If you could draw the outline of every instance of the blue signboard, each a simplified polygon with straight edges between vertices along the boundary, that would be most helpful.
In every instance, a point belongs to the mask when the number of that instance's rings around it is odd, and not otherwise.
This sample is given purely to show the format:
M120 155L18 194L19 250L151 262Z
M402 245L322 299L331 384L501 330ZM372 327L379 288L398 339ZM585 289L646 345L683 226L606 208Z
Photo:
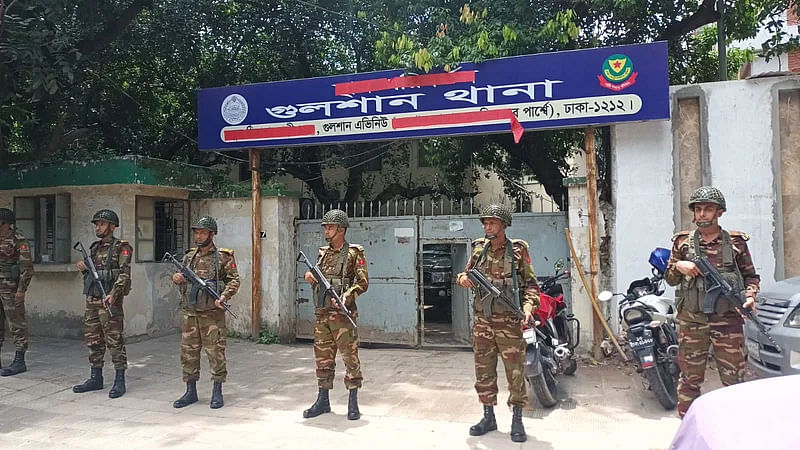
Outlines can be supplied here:
M667 43L657 43L570 51L513 57L463 64L455 71L409 76L397 70L204 89L198 92L199 149L204 150L223 150L441 136L511 132L518 142L524 130L561 128L669 118Z

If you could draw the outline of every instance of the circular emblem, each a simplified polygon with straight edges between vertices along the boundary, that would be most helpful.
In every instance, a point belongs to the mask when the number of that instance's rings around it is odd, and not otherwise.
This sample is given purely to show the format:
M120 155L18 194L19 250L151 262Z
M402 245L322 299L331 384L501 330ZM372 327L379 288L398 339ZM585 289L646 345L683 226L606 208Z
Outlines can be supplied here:
M634 70L633 64L630 58L623 54L615 54L606 59L603 65L602 72L604 78L611 83L621 83L630 78Z
M248 104L244 97L238 94L232 94L224 98L226 99L222 102L221 113L223 118L229 125L238 125L244 121L248 112Z

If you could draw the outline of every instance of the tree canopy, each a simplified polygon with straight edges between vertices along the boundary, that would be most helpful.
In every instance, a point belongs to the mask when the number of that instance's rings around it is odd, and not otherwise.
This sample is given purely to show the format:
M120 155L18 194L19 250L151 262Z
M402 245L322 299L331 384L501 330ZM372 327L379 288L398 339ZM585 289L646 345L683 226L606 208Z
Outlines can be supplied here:
M68 159L94 159L101 155L139 154L206 165L244 156L235 152L225 154L197 152L196 92L199 88L395 68L416 72L505 56L668 39L670 51L670 81L675 84L711 81L716 75L716 35L710 26L719 19L715 0L548 0L540 1L500 0L471 2L444 0L72 0L0 0L0 164ZM581 144L582 135L572 130L527 133L518 145L505 135L422 141L433 163L442 169L445 192L456 197L468 194L458 178L470 168L493 169L503 176L512 195L522 174L533 174L559 204L566 194L560 180L571 170L565 159ZM317 197L325 201L382 198L431 194L433 187L389 182L384 192L369 192L364 174L367 162L388 150L382 143L272 150L262 158L266 175L290 174L306 181ZM760 28L769 27L774 36L759 51L769 57L798 45L795 39L781 35L782 14L789 6L788 0L728 0L725 27L729 40L752 38ZM340 187L325 182L323 167L346 167L349 179ZM731 51L728 70L734 75L739 64L754 55L748 51Z

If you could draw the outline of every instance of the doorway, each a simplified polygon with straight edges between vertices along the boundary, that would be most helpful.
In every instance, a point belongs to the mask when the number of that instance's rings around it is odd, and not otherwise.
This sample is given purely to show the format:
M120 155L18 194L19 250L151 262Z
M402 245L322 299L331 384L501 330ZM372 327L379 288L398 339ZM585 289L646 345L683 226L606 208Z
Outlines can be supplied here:
M469 245L465 243L441 243L422 244L422 277L424 345L431 346L450 346L461 347L470 345L471 337L470 292L456 284L456 276L466 265Z

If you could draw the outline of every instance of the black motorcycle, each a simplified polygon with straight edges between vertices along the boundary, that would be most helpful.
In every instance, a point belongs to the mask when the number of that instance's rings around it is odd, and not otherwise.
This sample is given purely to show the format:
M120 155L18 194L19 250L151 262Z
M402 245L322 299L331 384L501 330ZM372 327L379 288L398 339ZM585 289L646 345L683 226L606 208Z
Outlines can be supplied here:
M541 279L540 307L535 311L535 325L523 327L523 335L526 341L526 375L536 396L541 404L546 407L553 407L557 402L556 395L558 382L556 378L557 374L573 375L577 368L577 358L573 350L579 345L580 323L568 309L563 297L563 288L557 281L569 277L569 272L563 270L564 264L560 259L555 265L555 275Z
M608 291L601 292L597 299L604 301L608 301L615 296L621 296L619 303L619 315L628 343L629 355L636 364L637 372L644 376L661 405L668 410L675 409L677 402L677 384L680 372L677 362L678 348L678 333L675 321L675 304L673 299L664 297L663 278L670 252L666 249L658 248L652 252L649 260L652 267L653 277L633 281L625 294L620 293L614 294Z

